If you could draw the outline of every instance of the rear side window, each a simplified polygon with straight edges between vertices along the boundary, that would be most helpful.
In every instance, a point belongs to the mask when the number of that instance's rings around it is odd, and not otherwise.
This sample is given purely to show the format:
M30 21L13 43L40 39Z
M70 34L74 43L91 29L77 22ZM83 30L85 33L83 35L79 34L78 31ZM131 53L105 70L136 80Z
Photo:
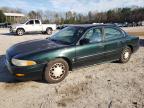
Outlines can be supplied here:
M35 20L35 24L40 24L40 21L39 20Z
M104 27L105 39L106 40L111 40L121 38L123 37L123 33L119 30L115 28L109 27L105 28Z
M90 30L85 34L84 38L86 38L90 40L90 43L101 42L102 40L102 29L100 28L94 28Z

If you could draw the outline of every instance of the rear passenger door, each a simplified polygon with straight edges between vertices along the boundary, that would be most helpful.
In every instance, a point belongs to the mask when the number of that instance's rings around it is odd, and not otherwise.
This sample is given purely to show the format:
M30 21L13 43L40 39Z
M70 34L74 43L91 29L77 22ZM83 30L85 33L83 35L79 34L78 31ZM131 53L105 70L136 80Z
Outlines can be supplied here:
M34 24L35 30L35 31L39 31L38 32L42 31L42 25L41 25L39 20L35 20L35 26Z
M123 32L118 28L114 27L106 27L102 28L104 29L104 44L105 60L108 61L118 59L120 57L122 49L124 45L125 41L125 36Z

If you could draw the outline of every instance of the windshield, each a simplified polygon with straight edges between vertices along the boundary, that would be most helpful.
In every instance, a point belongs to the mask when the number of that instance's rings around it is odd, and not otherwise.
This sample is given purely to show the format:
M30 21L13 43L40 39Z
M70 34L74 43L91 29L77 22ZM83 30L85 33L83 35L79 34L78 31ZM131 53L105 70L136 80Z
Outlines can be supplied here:
M79 27L67 27L57 33L55 34L50 38L52 41L59 42L66 44L73 44L71 43L75 42L76 39L83 33L84 29Z
M25 24L27 20L23 20L20 24Z

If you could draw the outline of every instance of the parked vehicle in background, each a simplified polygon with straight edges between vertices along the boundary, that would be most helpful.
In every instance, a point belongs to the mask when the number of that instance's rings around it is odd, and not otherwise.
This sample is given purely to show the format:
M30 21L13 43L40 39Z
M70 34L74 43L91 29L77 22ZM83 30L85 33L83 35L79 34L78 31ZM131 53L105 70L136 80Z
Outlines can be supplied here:
M142 26L144 26L144 21L142 21Z
M61 30L67 27L75 25L76 24L62 24L64 25L60 25L56 28L59 30Z
M92 23L94 25L103 24L105 23Z
M0 28L4 28L5 27L5 23L0 23Z
M68 74L71 69L78 67L92 65L97 63L101 63L109 61L114 61L118 60L119 62L124 63L128 62L132 54L138 50L139 46L139 38L137 37L131 36L129 35L117 26L113 25L108 25L102 24L104 25L85 25L69 26L50 37L50 38L38 40L28 41L17 44L8 49L6 55L6 64L9 70L17 79L24 80L45 79L47 82L52 83L56 83L62 81Z
M124 23L114 23L116 26L121 27L127 27L128 25L126 22Z
M57 28L57 30L61 30L65 28L65 27L69 27L64 25L59 25Z
M0 28L9 28L11 25L11 23L0 23Z
M29 32L38 32L47 33L49 35L53 34L52 33L52 31L56 30L56 24L42 24L41 20L35 19L31 19L21 24L15 24L10 27L10 33L15 33L20 36L24 35L24 33Z

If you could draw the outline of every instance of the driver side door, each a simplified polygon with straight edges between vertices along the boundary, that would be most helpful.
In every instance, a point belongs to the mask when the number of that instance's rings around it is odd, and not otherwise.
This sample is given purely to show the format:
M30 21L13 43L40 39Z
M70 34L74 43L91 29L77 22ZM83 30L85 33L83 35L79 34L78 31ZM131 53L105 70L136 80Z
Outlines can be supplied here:
M103 29L101 28L93 28L89 30L84 34L84 35L77 46L76 47L76 60L75 67L79 66L90 65L94 65L92 64L103 62L104 58L104 53L103 55L104 50L103 37ZM84 39L88 40L88 42L83 44L81 44L81 41L84 40L86 40Z
M31 20L27 22L25 26L25 30L28 32L32 32L35 31L35 26L34 28L35 23L34 25L34 20Z

